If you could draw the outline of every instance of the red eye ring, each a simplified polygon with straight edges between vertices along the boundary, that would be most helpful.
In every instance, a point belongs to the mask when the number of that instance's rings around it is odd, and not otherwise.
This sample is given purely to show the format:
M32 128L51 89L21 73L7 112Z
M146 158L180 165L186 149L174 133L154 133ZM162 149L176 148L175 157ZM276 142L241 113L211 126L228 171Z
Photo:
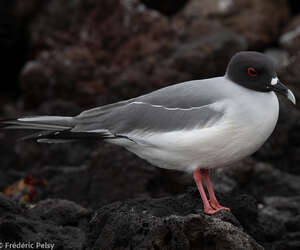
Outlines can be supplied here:
M248 70L248 75L252 77L256 77L258 74L256 70L252 67L249 67Z

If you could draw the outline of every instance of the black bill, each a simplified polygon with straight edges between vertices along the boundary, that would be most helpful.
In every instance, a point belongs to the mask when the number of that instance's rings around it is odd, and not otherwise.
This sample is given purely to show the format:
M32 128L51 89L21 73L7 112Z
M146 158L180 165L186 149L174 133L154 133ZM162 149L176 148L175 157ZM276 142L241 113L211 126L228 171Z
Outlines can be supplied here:
M296 105L296 99L294 95L290 89L288 89L283 83L282 84L278 78L274 78L271 83L270 88L271 89L276 92L285 96L295 105Z

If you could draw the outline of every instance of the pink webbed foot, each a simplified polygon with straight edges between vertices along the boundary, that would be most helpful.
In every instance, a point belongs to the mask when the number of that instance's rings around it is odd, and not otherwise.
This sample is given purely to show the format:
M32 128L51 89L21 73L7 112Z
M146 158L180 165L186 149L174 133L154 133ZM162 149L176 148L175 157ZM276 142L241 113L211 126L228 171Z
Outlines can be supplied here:
M220 209L216 209L212 207L208 207L210 208L204 209L204 213L207 214L211 215L216 213L220 211Z
M222 206L217 202L209 200L209 202L212 208L216 210L217 211L224 210L230 212L230 208Z

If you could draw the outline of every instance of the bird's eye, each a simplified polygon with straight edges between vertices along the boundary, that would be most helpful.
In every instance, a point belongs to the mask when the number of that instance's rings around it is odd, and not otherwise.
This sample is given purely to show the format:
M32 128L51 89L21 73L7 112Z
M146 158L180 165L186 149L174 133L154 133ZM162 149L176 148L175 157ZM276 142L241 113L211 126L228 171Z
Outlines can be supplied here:
M256 77L258 74L256 70L252 67L249 67L248 70L248 75L252 77Z

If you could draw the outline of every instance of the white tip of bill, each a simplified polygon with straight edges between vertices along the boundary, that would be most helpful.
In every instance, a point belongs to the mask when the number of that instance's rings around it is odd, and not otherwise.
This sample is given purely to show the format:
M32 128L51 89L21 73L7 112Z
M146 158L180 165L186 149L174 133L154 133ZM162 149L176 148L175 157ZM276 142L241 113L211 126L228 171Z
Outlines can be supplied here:
M291 90L288 89L287 96L288 99L295 105L296 105L296 99L294 95Z

